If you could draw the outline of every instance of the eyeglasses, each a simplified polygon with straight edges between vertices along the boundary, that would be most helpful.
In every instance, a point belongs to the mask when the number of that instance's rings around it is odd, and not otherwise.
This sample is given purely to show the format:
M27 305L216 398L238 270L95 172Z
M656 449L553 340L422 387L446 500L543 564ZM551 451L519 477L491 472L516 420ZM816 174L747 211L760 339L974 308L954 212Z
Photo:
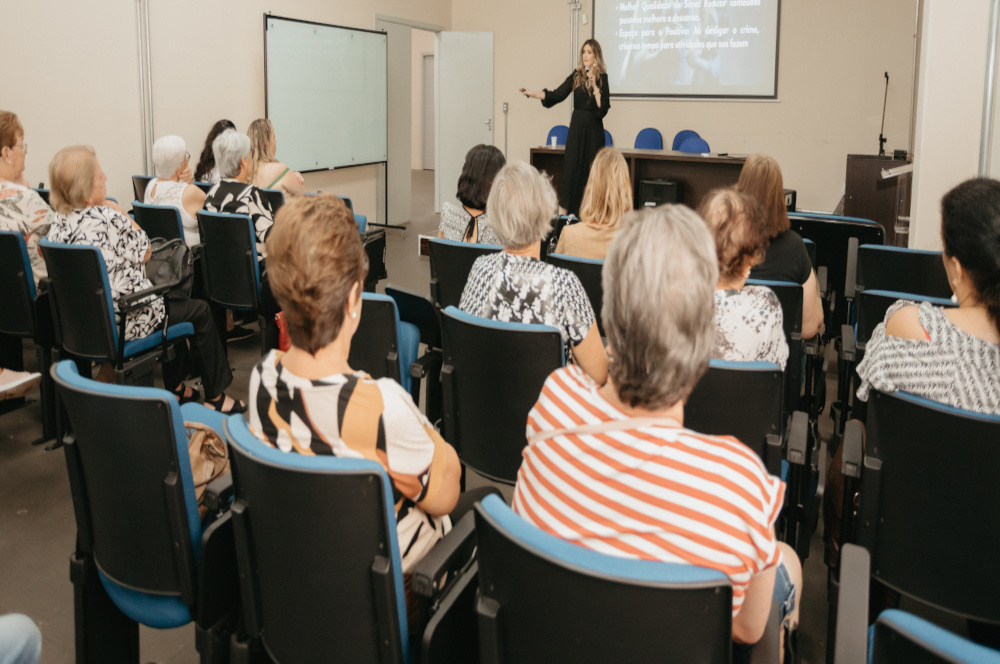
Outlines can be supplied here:
M191 155L190 154L187 150L185 153L185 159L186 161L190 160Z
M14 148L21 147L26 155L28 148L28 144L25 142L23 142L19 145L15 144L15 145L11 147Z

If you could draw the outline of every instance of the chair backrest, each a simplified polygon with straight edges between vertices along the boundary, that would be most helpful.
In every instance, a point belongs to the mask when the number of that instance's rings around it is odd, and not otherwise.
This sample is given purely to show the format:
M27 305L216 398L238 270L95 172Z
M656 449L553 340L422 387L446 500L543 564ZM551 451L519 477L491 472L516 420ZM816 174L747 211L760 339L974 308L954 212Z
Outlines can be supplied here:
M348 363L353 369L366 371L374 378L390 377L400 383L401 373L399 363L399 343L397 329L399 322L399 314L394 300L386 295L371 293L362 293L362 310L358 327L352 339L349 354Z
M813 270L816 270L817 266L817 252L816 243L811 239L807 238L803 238L803 243L806 248Z
M696 137L689 137L682 142L677 149L678 151L688 153L706 153L710 152L709 144L705 140L700 137L694 136Z
M900 662L911 664L1000 664L1000 651L976 644L971 641L910 613L896 609L888 609L880 614L874 626L869 664L894 664Z
M856 301L855 341L859 350L863 351L871 337L876 326L883 321L888 310L895 302L901 299L921 302L925 301L940 307L951 308L958 306L949 299L927 297L910 293L870 289L859 292Z
M154 178L150 176L137 175L133 175L132 180L134 195L134 200L140 202L144 201L144 196L147 186Z
M849 257L849 240L856 237L859 244L884 245L885 230L875 222L858 218L797 212L789 214L791 228L804 238L811 239L816 245L816 265L827 267L827 297L832 300L832 307L827 307L826 338L840 336L840 326L848 322L845 292L845 282Z
M781 305L783 316L783 323L786 340L801 339L801 329L803 302L803 289L801 285L793 282L748 279L745 284L763 286L769 288L777 297Z
M874 289L886 291L899 291L946 299L951 297L952 292L944 266L941 252L929 251L877 245L863 245L858 248L857 259L857 290Z
M429 242L429 255L431 275L430 290L432 300L442 309L448 306L458 306L473 264L479 257L503 250L496 245L475 244L432 238Z
M872 575L891 588L920 601L965 618L1000 624L1000 570L995 561L1000 544L1000 487L995 474L1000 465L1000 417L973 413L904 393L886 394L872 390L869 396L858 540L870 552Z
M196 181L192 183L206 194L215 186L214 183L201 181Z
M694 130L680 130L675 136L672 142L672 147L671 149L675 151L680 150L680 146L689 138L701 136Z
M636 137L634 145L635 149L655 149L659 150L663 148L663 140L661 132L657 128L648 127L641 130Z
M547 146L551 145L551 140L554 136L557 141L557 145L565 145L568 137L568 126L564 125L555 125L548 133L545 144Z
M44 201L45 203L50 205L50 190L46 188L38 187L40 188L32 188Z
M497 481L514 483L521 460L521 452L526 443L525 429L528 413L537 400L545 380L551 372L563 365L565 360L562 333L549 326L499 322L472 316L449 306L442 313L444 416L444 436L455 448L464 463L481 474Z
M612 136L608 129L604 129L605 139L605 147L611 147L614 145Z
M172 206L144 204L138 201L133 201L133 210L136 222L149 238L160 237L168 240L175 239L184 240L183 226L179 210Z
M560 254L550 254L546 259L549 263L573 272L580 280L586 292L594 312L599 333L603 338L604 332L601 315L603 300L602 273L604 261Z
M480 595L477 605L482 662L644 662L661 661L729 664L731 655L732 589L728 578L719 571L680 564L623 558L602 554L550 535L520 518L498 496L487 496L476 508Z
M84 551L91 551L102 576L126 590L110 593L113 597L130 592L180 596L193 614L195 577L200 549L201 529L183 419L175 396L161 389L110 385L79 376L75 363L65 360L53 367L53 377L73 430L73 439L65 448L79 536Z
M432 348L441 348L441 340L440 317L432 301L427 297L393 285L386 285L384 293L395 301L399 315L400 320L416 325L419 331L420 342Z
M19 232L0 230L0 313L0 333L22 337L34 337L36 333L35 299L36 293L32 270L24 238Z
M103 256L97 247L89 245L73 245L56 243L44 238L40 243L51 285L50 290L56 334L60 344L69 354L96 361L109 361L117 359L118 329L116 325L111 290Z
M370 460L284 453L259 441L250 432L243 417L233 416L226 421L226 435L230 444L235 493L232 511L245 620L250 636L260 636L273 660L285 662L330 661L369 663L404 662L408 648L408 629L391 482L380 464Z
M338 197L345 203L349 210L353 213L354 210L352 201L349 197L339 196Z
M201 241L203 246L201 256L207 284L207 295L209 300L227 308L244 310L257 309L260 299L260 277L255 235L251 218L246 215L198 211L197 216Z
M285 201L284 195L281 190L273 189L265 189L261 188L259 190L262 200L268 204L273 214L276 214L280 208L284 205Z
M684 426L694 431L714 435L732 435L761 457L770 473L777 475L780 470L780 440L783 429L783 373L777 365L769 362L737 362L711 359L707 373L697 383L684 408ZM767 436L777 436L779 446L776 450L769 447Z

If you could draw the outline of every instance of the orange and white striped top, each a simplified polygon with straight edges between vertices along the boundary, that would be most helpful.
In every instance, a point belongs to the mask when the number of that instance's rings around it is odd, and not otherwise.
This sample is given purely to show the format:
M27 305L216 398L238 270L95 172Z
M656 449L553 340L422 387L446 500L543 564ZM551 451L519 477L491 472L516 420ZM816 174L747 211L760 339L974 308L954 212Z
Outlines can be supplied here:
M515 489L513 507L524 519L550 533L599 552L624 557L692 564L720 570L732 580L734 614L738 613L752 576L779 563L780 554L773 528L783 503L785 486L780 479L768 474L759 457L733 437L708 436L666 423L594 434L556 435L526 446ZM578 367L571 365L551 373L527 421L528 438L539 432L560 430L628 418L600 395L594 382Z

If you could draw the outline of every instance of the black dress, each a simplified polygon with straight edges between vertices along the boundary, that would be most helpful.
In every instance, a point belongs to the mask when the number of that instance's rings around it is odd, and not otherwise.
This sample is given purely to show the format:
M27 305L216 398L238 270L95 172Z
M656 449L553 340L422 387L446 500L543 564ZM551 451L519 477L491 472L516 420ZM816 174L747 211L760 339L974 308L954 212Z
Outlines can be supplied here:
M610 107L610 99L607 74L602 74L599 83L601 94L601 107L597 106L595 98L583 84L574 91L573 86L574 75L572 72L556 90L544 90L543 106L549 108L561 102L569 96L570 92L574 92L574 109L569 127L564 160L559 204L571 214L578 215L583 194L592 163L596 154L605 144L605 135L603 121Z

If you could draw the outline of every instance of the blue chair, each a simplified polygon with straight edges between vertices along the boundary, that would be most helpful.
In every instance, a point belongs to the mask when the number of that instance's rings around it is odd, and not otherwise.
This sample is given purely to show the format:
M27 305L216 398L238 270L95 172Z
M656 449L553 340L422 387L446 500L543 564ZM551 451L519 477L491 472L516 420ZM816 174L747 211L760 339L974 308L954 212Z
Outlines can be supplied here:
M732 588L729 579L720 571L686 565L608 556L550 535L519 517L498 496L487 496L475 508L478 548L479 596L476 607L479 623L480 663L514 662L531 664L545 662L646 662L661 661L730 664L732 643ZM755 651L771 646L777 659L777 608L775 604L767 632Z
M980 645L905 611L890 609L883 611L870 629L867 624L870 565L870 556L864 548L849 544L844 547L841 557L841 600L837 612L837 637L834 645L834 664L893 664L897 662L916 664L1000 664L1000 651Z
M262 199L270 208L273 214L276 214L280 208L284 205L285 201L284 193L280 190L276 189L260 189L259 191Z
M50 200L50 190L46 188L32 188L44 201L47 204L51 205Z
M847 279L845 294L849 301L859 292L868 289L876 289L886 291L897 291L947 299L951 297L952 291L943 263L942 252L876 245L856 245L856 239L851 238L849 245L849 253ZM851 289L852 275L854 284Z
M565 125L555 125L549 132L546 139L545 145L550 147L552 138L555 137L558 145L565 145L567 140L569 127Z
M663 149L663 140L661 132L655 128L648 127L641 130L636 137L634 145L635 149L652 149L659 150Z
M409 375L413 382L410 390L415 402L419 404L418 398L420 381L427 378L425 410L426 415L432 423L437 422L443 417L442 406L443 397L440 379L440 372L442 363L440 318L437 310L432 301L427 297L391 284L385 287L385 294L395 301L401 321L415 326L419 333L419 342L425 345L427 351L408 366Z
M614 143L613 144L613 139L609 131L606 129L604 130L605 138L605 147L613 147Z
M444 436L455 448L465 466L494 481L514 484L521 460L521 453L526 443L525 424L529 411L536 401L546 378L554 370L564 365L565 358L562 334L557 328L540 325L502 322L476 317L449 306L442 313L443 366L441 372L444 397Z
M359 233L363 235L366 233L367 225L367 219L366 215L358 214L354 214L354 218L357 224L359 229Z
M501 251L502 247L496 245L474 244L435 238L429 240L430 284L430 295L435 304L440 308L459 305L473 263L481 256Z
M604 332L601 314L603 303L602 273L604 261L600 260L560 254L551 254L546 257L547 262L572 272L579 278L588 297L595 315L595 319L600 335L604 338Z
M193 324L186 322L167 326L145 337L125 341L126 314L146 306L156 298L164 298L171 285L166 284L120 297L118 301L119 323L115 324L115 308L103 255L96 246L60 244L43 238L40 244L51 284L50 293L57 345L71 356L90 362L108 362L113 363L117 382L152 385L154 365L157 361L172 358L172 343L194 335Z
M214 183L201 181L196 181L192 183L207 194L215 185Z
M179 210L172 206L144 204L135 200L132 205L136 222L149 238L160 237L168 240L175 239L184 240L183 226Z
M384 468L372 460L329 456L308 456L282 452L256 439L241 416L226 420L226 435L230 445L235 494L232 513L246 629L251 640L260 643L274 661L293 662L335 661L404 663L417 661L410 637L394 510L394 488ZM416 579L441 579L442 568L453 569L453 578L467 562L458 552L472 548L472 514L468 514L414 569L414 589L428 600L430 618L422 633L422 647L426 650L452 649L452 657L434 661L474 661L475 633L471 593L464 592L458 602L449 589L428 588ZM435 644L437 634L460 635L444 644Z
M414 396L414 402L419 404L419 381L413 395L410 365L417 360L420 339L420 332L416 325L401 321L395 300L387 295L366 292L362 294L362 311L358 328L352 340L348 361L352 368L366 371L374 378L388 377L397 381Z
M680 130L675 136L672 143L672 150L678 151L685 140L692 137L699 137L699 135L696 131L690 130Z
M702 138L696 136L694 137L689 137L682 142L677 149L678 151L686 153L709 153L710 151L709 144Z
M170 629L196 622L196 646L204 663L228 662L229 641L239 604L232 528L228 512L202 525L196 500L185 422L200 423L221 434L224 416L197 404L178 405L175 396L161 389L109 385L81 377L72 361L60 361L53 369L54 380L73 431L63 441L77 525L77 546L70 563L75 598L77 661L139 661L139 624L159 629ZM216 510L223 503L228 475L206 489Z

